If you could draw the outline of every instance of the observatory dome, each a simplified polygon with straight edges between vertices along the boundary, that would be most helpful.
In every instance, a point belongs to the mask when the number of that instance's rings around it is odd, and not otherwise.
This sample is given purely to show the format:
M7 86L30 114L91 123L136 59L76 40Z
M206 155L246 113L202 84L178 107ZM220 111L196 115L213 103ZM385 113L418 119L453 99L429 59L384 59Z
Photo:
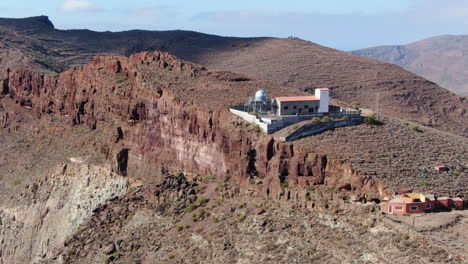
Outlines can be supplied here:
M267 93L263 90L258 90L255 95L255 101L258 102L266 102L267 100Z

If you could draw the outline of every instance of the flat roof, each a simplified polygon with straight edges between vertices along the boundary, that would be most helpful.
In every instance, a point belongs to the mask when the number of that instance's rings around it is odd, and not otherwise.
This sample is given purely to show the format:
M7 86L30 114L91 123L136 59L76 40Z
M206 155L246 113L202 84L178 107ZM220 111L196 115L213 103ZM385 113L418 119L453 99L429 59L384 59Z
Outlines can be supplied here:
M276 97L277 100L281 102L294 102L311 101L320 101L320 99L318 97L314 96L285 96L281 97Z

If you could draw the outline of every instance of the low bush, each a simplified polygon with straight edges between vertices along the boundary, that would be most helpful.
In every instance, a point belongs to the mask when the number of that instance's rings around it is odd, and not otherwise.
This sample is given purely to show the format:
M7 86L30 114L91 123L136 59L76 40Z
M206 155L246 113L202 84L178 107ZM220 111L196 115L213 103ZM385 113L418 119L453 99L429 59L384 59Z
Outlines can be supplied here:
M244 214L240 214L237 219L237 222L240 223L244 221L245 221L246 217L246 215Z
M325 116L322 118L322 122L329 122L333 120L329 117L329 116Z
M423 132L423 130L417 125L410 125L410 128L415 131L418 132Z
M17 179L12 180L11 184L15 186L21 184L21 179L17 178Z
M364 123L368 125L382 125L384 124L373 115L369 115L371 116L367 116L364 120Z
M361 107L361 103L359 102L352 102L351 104L353 108L358 109Z
M322 120L318 117L315 117L311 120L315 122L319 122Z

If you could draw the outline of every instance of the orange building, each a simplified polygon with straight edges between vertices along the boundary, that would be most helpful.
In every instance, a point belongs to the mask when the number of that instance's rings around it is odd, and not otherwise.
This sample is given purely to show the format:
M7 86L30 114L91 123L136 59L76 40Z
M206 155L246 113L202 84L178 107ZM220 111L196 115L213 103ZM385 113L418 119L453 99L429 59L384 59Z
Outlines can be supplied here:
M460 210L464 208L464 202L461 198L457 198L443 197L438 198L432 195L426 195L419 193L407 193L402 195L398 195L383 204L383 212L390 214L407 214L422 213L435 210L436 209L452 209L452 208Z

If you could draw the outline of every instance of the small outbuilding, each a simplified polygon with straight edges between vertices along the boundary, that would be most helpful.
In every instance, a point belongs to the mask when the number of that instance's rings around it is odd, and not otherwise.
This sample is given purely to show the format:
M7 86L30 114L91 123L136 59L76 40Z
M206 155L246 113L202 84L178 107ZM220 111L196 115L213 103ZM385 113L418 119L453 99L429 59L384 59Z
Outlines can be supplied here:
M435 166L434 169L438 172L444 172L449 171L449 170L448 166L442 165L440 166Z

